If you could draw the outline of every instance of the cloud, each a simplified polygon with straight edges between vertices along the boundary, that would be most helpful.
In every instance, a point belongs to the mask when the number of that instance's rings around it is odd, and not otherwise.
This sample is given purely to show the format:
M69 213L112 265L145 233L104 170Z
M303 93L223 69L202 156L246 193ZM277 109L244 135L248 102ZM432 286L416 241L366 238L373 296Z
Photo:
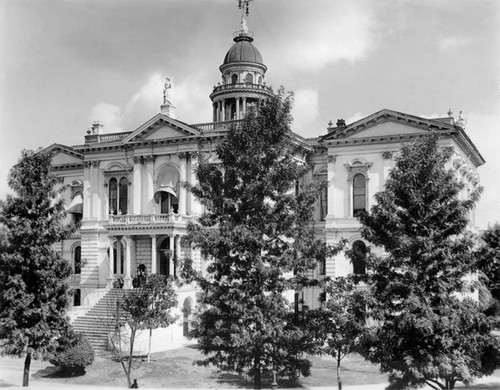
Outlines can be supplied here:
M103 131L108 133L113 132L118 132L122 131L123 113L120 107L112 104L102 102L94 106L91 113L90 118L90 122L98 121L105 125L104 126Z
M100 102L91 109L90 121L99 121L104 124L104 132L132 131L153 116L160 112L160 107L163 101L163 90L165 77L159 74L152 74L139 90L130 97L123 108L116 105L104 102ZM183 121L192 123L201 122L208 122L213 118L208 96L211 89L209 84L203 82L201 73L190 77L177 84L173 80L171 92L171 100L176 109L177 118Z
M438 46L440 50L447 51L451 51L459 49L465 47L469 45L473 42L472 39L468 38L461 37L455 36L451 36L447 37L443 37L439 38L438 42Z
M318 70L330 63L342 60L354 62L366 57L376 45L375 29L376 25L373 11L368 4L349 1L340 1L332 5L328 4L324 12L314 14L315 21L301 23L301 17L297 20L286 40L280 49L287 57L287 65L300 70Z
M294 127L297 131L301 131L306 130L306 125L318 119L319 113L319 100L318 91L304 89L300 89L295 92L294 97L294 103L293 107L292 114L294 118Z

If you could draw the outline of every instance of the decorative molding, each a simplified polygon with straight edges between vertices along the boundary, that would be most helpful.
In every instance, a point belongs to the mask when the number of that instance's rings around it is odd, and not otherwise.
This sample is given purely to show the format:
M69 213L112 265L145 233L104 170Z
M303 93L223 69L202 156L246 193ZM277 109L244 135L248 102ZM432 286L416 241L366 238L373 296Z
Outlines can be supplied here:
M189 153L192 159L193 158L199 158L201 156L201 152L197 151L193 151L189 152Z
M64 177L60 176L58 176L56 180L57 180L57 183L63 184L64 182Z
M93 164L89 161L85 161L83 162L84 168L91 168L89 167Z
M393 157L393 152L391 151L386 151L382 152L382 158L385 160L391 160Z
M189 153L187 152L180 152L179 151L178 156L181 160L187 159L189 157Z
M344 164L344 165L348 171L348 182L351 183L353 179L353 178L356 174L360 173L364 175L366 180L368 181L369 177L368 176L368 172L373 163L369 163L362 161L358 160L354 160L354 161L348 164Z
M133 160L134 164L142 164L144 160L143 157L144 156L133 156Z
M337 156L335 155L328 155L327 158L328 163L336 163Z
M156 156L154 155L146 155L148 156L143 156L145 162L148 163L154 163L155 159L156 161Z

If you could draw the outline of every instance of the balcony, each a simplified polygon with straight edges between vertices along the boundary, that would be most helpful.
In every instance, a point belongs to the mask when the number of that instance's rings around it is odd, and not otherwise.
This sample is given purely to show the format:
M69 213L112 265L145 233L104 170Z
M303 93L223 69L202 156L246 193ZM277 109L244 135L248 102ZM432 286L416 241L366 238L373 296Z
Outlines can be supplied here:
M185 230L189 222L195 220L195 216L186 215L175 213L170 213L168 214L154 214L132 215L110 215L107 226L106 226L108 230L135 230L139 231L150 230L164 229L166 228L172 230Z

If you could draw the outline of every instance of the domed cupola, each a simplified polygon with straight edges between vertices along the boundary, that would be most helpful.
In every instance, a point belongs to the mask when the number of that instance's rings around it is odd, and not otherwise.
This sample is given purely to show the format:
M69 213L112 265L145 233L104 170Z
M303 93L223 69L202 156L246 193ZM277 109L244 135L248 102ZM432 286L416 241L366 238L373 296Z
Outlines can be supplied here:
M234 43L225 56L222 64L219 68L223 79L215 86L213 91L210 96L213 103L213 122L219 122L242 119L246 113L249 106L254 104L260 100L268 98L272 95L272 91L270 87L266 86L265 75L267 68L264 64L262 57L259 51L253 44L253 39L252 34L248 32L245 18L242 14L240 31L236 32L233 39ZM242 1L247 8L248 6L247 1Z

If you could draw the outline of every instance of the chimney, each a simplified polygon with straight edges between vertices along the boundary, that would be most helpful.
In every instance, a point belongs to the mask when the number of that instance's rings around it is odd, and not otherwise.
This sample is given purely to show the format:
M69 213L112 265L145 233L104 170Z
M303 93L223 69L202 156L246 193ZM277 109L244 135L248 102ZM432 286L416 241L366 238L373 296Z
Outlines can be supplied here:
M338 119L336 125L339 129L340 128L346 127L346 124L344 119Z

